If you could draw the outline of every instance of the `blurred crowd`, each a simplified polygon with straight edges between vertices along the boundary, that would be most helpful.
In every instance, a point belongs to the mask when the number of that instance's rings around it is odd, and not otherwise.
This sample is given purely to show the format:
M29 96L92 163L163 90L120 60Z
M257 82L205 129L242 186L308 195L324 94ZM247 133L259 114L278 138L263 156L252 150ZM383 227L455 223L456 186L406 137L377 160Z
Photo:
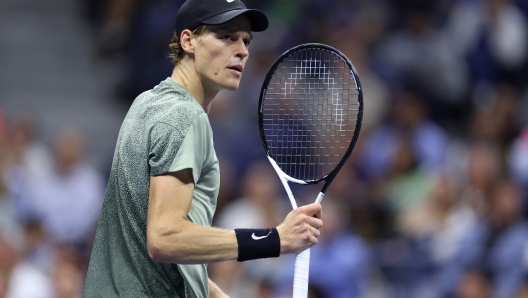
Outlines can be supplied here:
M209 114L221 170L221 185L214 225L225 228L273 227L280 223L291 208L278 178L264 156L257 125L257 103L264 76L275 59L288 48L308 41L332 45L348 56L358 71L364 91L364 119L361 134L351 157L329 189L322 204L324 225L319 243L311 249L310 297L347 298L361 297L414 298L527 298L528 290L528 0L244 0L246 6L263 10L271 20L268 31L256 34L239 91L219 93ZM100 170L86 163L82 131L68 127L58 133L53 147L41 142L34 116L22 113L15 115L0 115L0 298L80 297L109 168ZM176 12L184 0L84 0L82 14L93 35L94 56L122 68L123 76L115 87L115 99L130 104L139 93L149 89L171 74L172 65L167 57ZM293 277L293 255L239 263L234 261L209 264L210 278L232 297L291 297ZM297 200L306 204L313 201L321 186L292 188Z

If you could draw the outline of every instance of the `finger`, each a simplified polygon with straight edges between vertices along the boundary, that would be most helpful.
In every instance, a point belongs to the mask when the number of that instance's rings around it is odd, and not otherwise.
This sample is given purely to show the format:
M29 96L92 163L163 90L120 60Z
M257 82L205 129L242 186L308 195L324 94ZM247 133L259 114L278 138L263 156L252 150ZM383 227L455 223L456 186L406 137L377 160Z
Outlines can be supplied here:
M312 227L311 226L308 230L308 233L303 235L304 245L305 248L309 248L318 243L318 239L316 238L319 236L315 236L312 234L319 234L319 231L315 229Z
M299 208L298 208L300 212L309 216L313 216L318 213L320 214L320 212L322 208L320 204L314 203L312 204L306 205Z
M317 229L311 226L310 227L310 231L311 235L317 238L320 236L320 231Z
M320 219L322 218L322 207L321 210L320 210L314 214L314 217Z
M306 219L306 223L307 223L311 226L317 229L320 229L323 225L323 221L320 219L313 217L309 217L307 218Z
M310 241L309 246L311 247L318 243L318 239L315 237L313 235L310 239Z

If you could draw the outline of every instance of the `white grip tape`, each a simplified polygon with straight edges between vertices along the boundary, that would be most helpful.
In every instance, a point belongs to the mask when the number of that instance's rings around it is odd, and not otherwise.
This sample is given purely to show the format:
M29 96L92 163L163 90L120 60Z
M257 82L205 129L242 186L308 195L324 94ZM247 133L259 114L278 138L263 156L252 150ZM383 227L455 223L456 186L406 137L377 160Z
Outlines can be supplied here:
M310 262L310 248L303 251L296 256L295 263L294 275L293 292L293 298L306 298L308 295L309 266Z
M316 203L320 204L325 194L321 192L320 192L315 202Z

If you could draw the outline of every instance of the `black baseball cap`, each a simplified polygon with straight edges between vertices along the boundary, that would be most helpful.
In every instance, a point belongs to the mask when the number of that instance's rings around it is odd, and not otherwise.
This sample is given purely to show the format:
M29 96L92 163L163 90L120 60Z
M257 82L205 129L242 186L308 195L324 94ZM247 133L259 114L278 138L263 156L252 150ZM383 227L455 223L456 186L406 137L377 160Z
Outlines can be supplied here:
M266 30L269 22L266 16L262 11L254 9L249 9L239 0L187 0L181 7L177 13L175 27L179 38L183 30L188 29L192 30L202 24L207 25L217 25L225 23L241 15L246 16L250 23L252 31L259 32Z

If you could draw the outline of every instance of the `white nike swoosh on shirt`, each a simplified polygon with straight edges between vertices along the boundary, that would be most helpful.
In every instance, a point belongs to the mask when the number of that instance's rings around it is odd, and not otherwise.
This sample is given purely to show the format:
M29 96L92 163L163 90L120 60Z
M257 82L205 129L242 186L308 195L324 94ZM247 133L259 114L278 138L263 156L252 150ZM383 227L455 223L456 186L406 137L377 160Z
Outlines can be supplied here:
M228 3L235 1L233 0L227 0Z
M260 236L260 237L255 235L253 232L252 236L252 239L257 240L259 240L267 237L271 234L271 230L268 234L269 235L264 236ZM231 0L233 1L235 0Z

